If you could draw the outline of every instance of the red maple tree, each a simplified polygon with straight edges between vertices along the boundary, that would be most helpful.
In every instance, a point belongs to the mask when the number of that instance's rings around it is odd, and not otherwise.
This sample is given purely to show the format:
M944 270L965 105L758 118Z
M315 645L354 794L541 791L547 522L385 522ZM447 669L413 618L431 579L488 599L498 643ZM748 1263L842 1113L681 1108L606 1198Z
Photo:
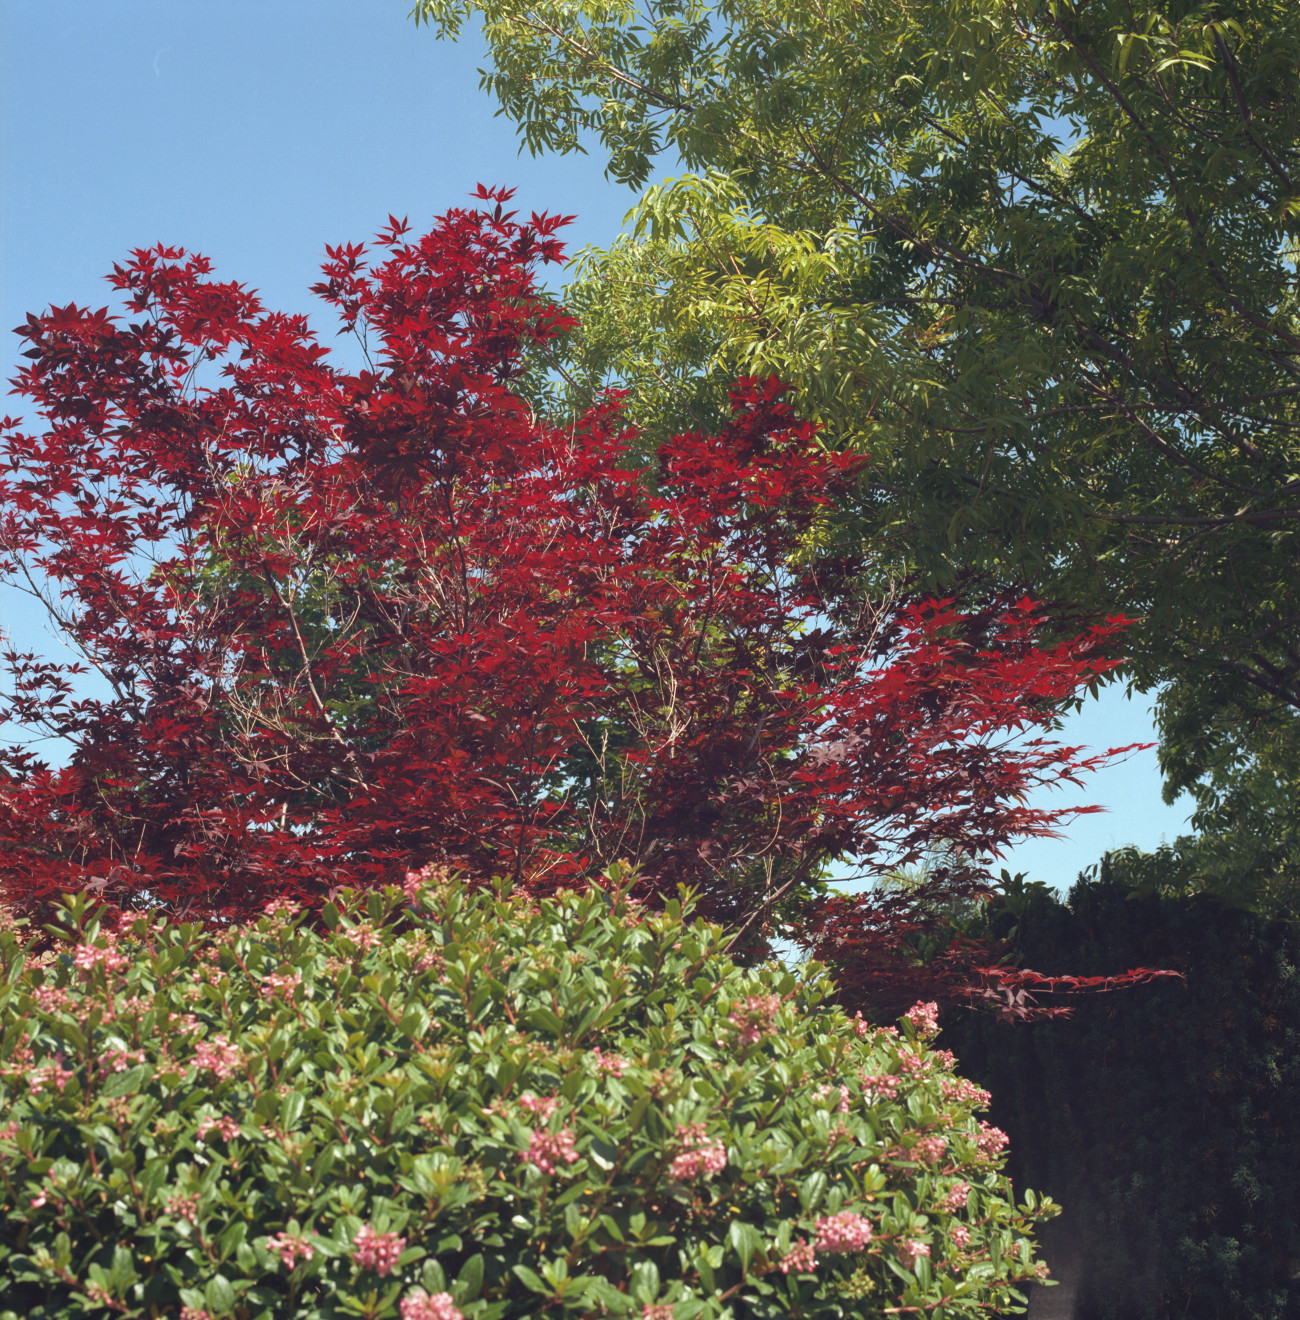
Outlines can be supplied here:
M56 307L19 327L29 361L14 382L46 422L35 435L4 418L0 518L3 571L41 597L112 696L73 698L71 666L8 650L7 718L67 740L72 758L55 770L18 745L0 753L0 884L5 902L39 918L64 890L94 890L112 908L247 919L275 896L315 903L339 887L381 884L429 861L539 889L591 882L615 859L635 863L648 901L694 885L706 915L730 924L752 953L784 930L862 965L863 900L826 901L823 880L832 862L871 876L928 855L948 857L930 891L974 895L987 883L978 863L1018 837L1046 833L1072 813L1024 806L1032 787L1077 776L1096 761L1042 736L1066 699L1106 670L1113 620L1065 644L1042 644L1043 616L1029 601L963 611L951 601L865 601L857 593L863 562L817 553L818 515L852 480L860 460L824 451L775 381L739 381L729 425L718 435L683 435L661 448L653 483L632 466L616 395L566 427L538 420L519 391L528 349L573 324L535 284L538 264L560 260L559 217L514 218L507 191L479 190L477 208L451 210L420 238L390 217L373 266L363 246L330 247L320 292L365 350L364 370L334 366L303 318L266 311L248 288L211 279L209 262L175 247L139 250L110 277L129 314ZM875 930L898 988L899 939L916 904ZM949 983L970 983L971 956Z

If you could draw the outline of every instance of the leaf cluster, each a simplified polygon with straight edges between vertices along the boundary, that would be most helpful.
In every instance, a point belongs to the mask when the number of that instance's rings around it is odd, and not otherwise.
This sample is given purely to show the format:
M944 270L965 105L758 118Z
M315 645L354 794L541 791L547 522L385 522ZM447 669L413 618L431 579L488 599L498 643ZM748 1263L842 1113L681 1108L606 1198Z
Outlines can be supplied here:
M647 473L616 399L601 398L564 426L537 416L521 392L531 352L573 329L573 318L539 291L537 268L559 258L561 217L516 218L506 192L482 191L474 208L451 210L421 236L391 217L375 244L330 246L318 291L359 341L367 367L337 366L304 321L265 310L240 284L216 282L205 258L167 247L139 251L111 277L133 319L72 306L31 317L22 332L32 349L17 382L46 422L40 431L3 428L0 528L10 578L38 595L112 695L69 701L77 669L9 652L8 718L67 740L72 757L56 771L19 746L0 757L0 876L7 902L38 917L65 891L94 892L121 911L240 920L278 894L319 906L338 886L378 887L429 861L511 879L537 893L587 883L620 858L636 863L644 898L669 899L684 882L752 955L803 922L833 862L867 877L943 848L961 885L976 887L983 859L1074 814L1023 805L1035 785L1074 781L1098 760L1050 739L1059 706L1113 667L1118 619L1058 641L1033 601L1008 595L975 602L860 593L863 554L824 546L823 518L851 488L860 459L827 451L774 378L735 381L721 426L663 439Z
M924 0L918 4L781 0L628 6L596 0L421 0L414 14L450 32L481 14L492 60L483 80L534 151L601 147L615 176L643 187L657 161L675 154L688 172L644 192L629 237L582 262L572 292L595 336L575 342L559 404L571 406L609 379L629 387L631 414L652 431L720 398L730 372L774 372L791 383L832 446L871 454L857 489L828 520L848 544L872 543L879 573L913 572L940 584L972 572L1076 607L1135 616L1128 675L1144 690L1161 686L1254 754L1285 738L1295 761L1294 713L1300 706L1300 603L1294 571L1300 466L1297 366L1296 242L1300 229L1300 16L1287 0L1077 4L1069 0ZM1202 771L1214 743L1179 736L1170 715L1162 758L1172 785Z
M871 1029L825 1003L830 987L817 969L741 968L724 955L725 934L674 900L656 915L628 899L628 876L611 873L603 888L536 902L425 871L381 892L340 894L315 931L283 902L242 930L146 923L110 937L84 897L68 900L55 956L33 959L7 930L0 1044L1 1314L7 1320L84 1315L237 1317L392 1317L415 1292L448 1293L467 1320L541 1315L816 1316L876 1315L884 1304L946 1317L974 1316L1017 1299L1016 1284L1036 1276L1029 1231L1051 1203L1015 1205L994 1144L973 1112L981 1094L962 1087L916 1027ZM810 1270L780 1268L799 1240L817 1240L819 1221L843 1212L865 1216L872 1233L859 1251L821 1252ZM362 1228L402 1239L383 1272L358 1249ZM722 1152L706 1173L679 1158L702 1145ZM284 1258L284 1237L311 1251Z

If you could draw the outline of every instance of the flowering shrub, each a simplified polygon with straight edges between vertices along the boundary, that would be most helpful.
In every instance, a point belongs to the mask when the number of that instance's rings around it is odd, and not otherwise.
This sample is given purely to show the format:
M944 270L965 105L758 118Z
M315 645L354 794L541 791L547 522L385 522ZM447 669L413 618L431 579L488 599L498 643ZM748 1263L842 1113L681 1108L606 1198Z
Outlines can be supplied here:
M1 932L0 1207L0 1320L50 1320L89 1314L179 1320L383 1320L492 1320L548 1314L684 1320L717 1316L877 1317L887 1306L944 1320L1013 1305L1018 1284L1036 1275L1029 1230L1051 1208L1013 1205L998 1145L951 1074L951 1056L931 1048L925 1014L877 1030L829 1005L830 985L818 969L740 968L724 956L721 928L690 919L675 902L658 914L631 903L616 870L604 887L532 903L421 873L399 888L340 896L315 930L283 905L247 927L211 930L144 919L110 939L84 896L67 901L59 956L40 966L12 930Z

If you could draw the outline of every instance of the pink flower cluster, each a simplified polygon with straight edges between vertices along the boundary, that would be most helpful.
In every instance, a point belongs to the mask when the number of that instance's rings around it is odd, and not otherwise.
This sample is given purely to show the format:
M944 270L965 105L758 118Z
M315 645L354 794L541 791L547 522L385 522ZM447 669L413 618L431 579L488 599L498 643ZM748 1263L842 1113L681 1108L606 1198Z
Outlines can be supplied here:
M905 1240L899 1244L898 1249L900 1260L904 1269L912 1270L917 1260L930 1257L930 1246L924 1242L912 1240Z
M567 1128L556 1134L534 1131L531 1135L529 1150L520 1157L537 1167L545 1174L554 1174L558 1160L568 1164L576 1162L579 1157L572 1134Z
M271 974L263 978L260 987L260 992L263 997L268 999L280 996L291 998L296 987L301 984L301 974L296 970L290 973L280 974Z
M46 1185L30 1203L32 1209L38 1209L50 1204L54 1209L61 1209L63 1205L63 1199L58 1194L53 1179L49 1178Z
M192 1223L196 1223L198 1210L199 1200L198 1196L189 1196L175 1195L165 1200L165 1209L168 1214L185 1219Z
M309 1261L314 1257L314 1249L312 1245L301 1238L282 1232L271 1238L268 1243L268 1249L280 1255L283 1265L290 1270L294 1268L297 1256Z
M938 1005L934 1002L922 1002L918 1001L904 1016L918 1034L923 1037L928 1037L938 1033L939 1028L938 1019Z
M180 1320L210 1320L209 1314L204 1310L187 1306L183 1306L180 1315Z
M145 1056L144 1051L133 1051L113 1048L105 1051L101 1060L101 1066L107 1071L117 1073L125 1071L129 1068L144 1062Z
M51 985L43 985L35 989L34 996L38 1006L43 1012L51 1013L61 1011L67 1007L69 1000L69 995L66 989Z
M671 1304L643 1304L642 1320L673 1320L674 1309Z
M408 902L414 903L422 889L427 885L433 874L432 864L427 864L418 870L406 870L402 889Z
M118 973L125 970L129 965L128 959L112 948L101 948L91 945L81 945L76 950L74 956L75 965L84 975L88 975L97 967L102 965L107 973Z
M32 1093L39 1093L52 1087L61 1094L65 1086L75 1075L73 1071L65 1069L60 1061L43 1064L27 1075Z
M934 1057L924 1057L905 1048L898 1051L898 1060L901 1071L905 1074L914 1075L920 1075L931 1071L934 1066Z
M854 1212L844 1211L835 1215L818 1219L816 1226L817 1234L815 1246L817 1250L826 1254L836 1254L863 1250L872 1238L872 1230L870 1222L867 1218Z
M592 1050L598 1072L616 1077L621 1077L625 1066L625 1061L616 1055L604 1053L599 1046Z
M740 1040L742 1045L747 1046L757 1043L772 1031L776 1014L780 1007L781 1001L778 995L751 995L732 1008L728 1021L740 1029Z
M445 1292L427 1294L422 1289L416 1288L401 1299L400 1306L401 1320L463 1320L462 1312L457 1308L451 1295Z
M851 1095L848 1086L840 1085L837 1089L837 1102L836 1109L839 1114L849 1114L851 1107ZM832 1087L824 1084L819 1085L815 1094L818 1100L824 1100L828 1098L834 1093Z
M286 916L292 916L301 910L301 904L287 898L279 897L265 904L263 908L264 914L271 917Z
M970 1187L966 1181L957 1181L938 1204L938 1209L945 1213L954 1213L958 1210L966 1207L969 1201Z
M943 1157L946 1151L946 1139L938 1134L919 1139L914 1148L918 1160L927 1163L938 1163Z
M881 1099L893 1099L897 1094L899 1087L899 1078L889 1074L868 1074L864 1072L861 1076L864 1098L869 1104Z
M970 1231L965 1225L957 1224L951 1227L949 1231L952 1242L959 1250L963 1250L969 1245L970 1239Z
M719 1172L726 1166L728 1159L726 1148L720 1142L707 1138L704 1123L677 1126L677 1137L683 1148L670 1165L668 1171L670 1177L678 1181L690 1181Z
M991 1157L1002 1151L1009 1144L1009 1137L1000 1129L980 1120L979 1125L980 1130L977 1140L979 1150L985 1157Z
M787 1275L792 1271L803 1273L811 1273L815 1271L817 1261L813 1245L801 1237L793 1243L781 1262L781 1271Z
M222 1116L217 1118L204 1119L198 1124L196 1135L199 1141L205 1141L210 1132L217 1131L221 1137L227 1141L232 1140L239 1135L241 1130L240 1125L233 1117Z
M965 1104L969 1103L978 1108L987 1108L991 1101L991 1094L967 1079L945 1078L941 1081L941 1092L946 1101Z
M381 944L381 937L378 931L368 923L362 923L355 926L343 928L340 933L354 944L360 953L365 953Z
M223 1034L217 1034L209 1041L201 1041L197 1045L193 1062L195 1067L202 1069L211 1069L219 1080L226 1080L243 1061L242 1053Z
M138 995L131 995L121 1000L109 1000L104 1002L104 1021L115 1020L118 1016L129 1019L141 1017L154 1006L153 1002Z
M382 1277L391 1273L407 1243L406 1239L394 1233L384 1234L376 1233L368 1223L360 1229L354 1240L352 1258L361 1268L371 1270Z
M520 1099L519 1104L524 1110L545 1120L557 1111L559 1102L557 1096L545 1097L525 1096Z

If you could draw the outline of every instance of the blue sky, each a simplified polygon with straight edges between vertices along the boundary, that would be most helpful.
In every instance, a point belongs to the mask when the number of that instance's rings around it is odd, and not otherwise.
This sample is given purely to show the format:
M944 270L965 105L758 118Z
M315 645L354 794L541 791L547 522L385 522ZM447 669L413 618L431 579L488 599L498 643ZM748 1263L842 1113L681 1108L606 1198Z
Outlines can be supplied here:
M202 252L214 261L216 276L253 285L270 307L314 314L323 333L331 324L307 289L316 278L325 243L367 240L390 213L420 222L465 200L478 182L516 187L519 209L577 214L567 238L572 248L613 240L635 196L605 178L599 157L535 158L519 154L513 127L477 87L483 47L475 32L451 46L408 21L409 0L0 0L0 247L0 323L6 331L30 312L70 302L100 307L111 300L102 276L133 248L164 241ZM1061 805L1101 802L1110 812L1080 819L1062 840L1022 844L1006 864L1052 884L1067 884L1106 849L1130 843L1149 848L1181 831L1187 812L1162 804L1154 752L1143 753L1050 800ZM1148 701L1112 688L1067 725L1064 740L1098 748L1153 739ZM18 646L54 657L61 651L37 611L12 589L0 589L0 625ZM7 336L3 365L11 375L20 345ZM23 415L22 401L10 398L0 410ZM46 745L39 750L57 765L63 759Z

